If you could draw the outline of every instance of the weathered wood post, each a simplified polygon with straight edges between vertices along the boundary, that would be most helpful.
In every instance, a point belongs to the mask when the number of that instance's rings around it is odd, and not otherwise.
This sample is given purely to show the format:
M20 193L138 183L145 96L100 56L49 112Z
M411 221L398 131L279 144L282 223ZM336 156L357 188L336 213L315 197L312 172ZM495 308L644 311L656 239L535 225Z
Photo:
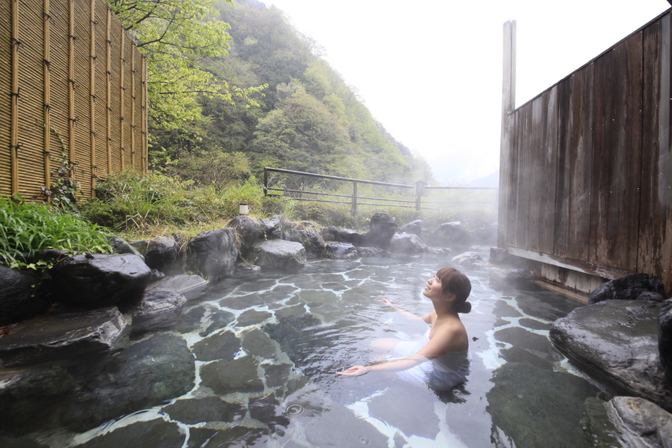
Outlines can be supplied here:
M510 163L510 134L512 126L510 115L515 108L516 62L516 21L506 21L503 28L503 57L502 102L500 149L500 177L498 194L499 198L498 217L498 247L504 248L506 244L507 228L508 219L507 215Z
M421 197L423 194L426 183L422 181L416 181L414 185L414 190L416 198L416 211L420 211L421 209Z

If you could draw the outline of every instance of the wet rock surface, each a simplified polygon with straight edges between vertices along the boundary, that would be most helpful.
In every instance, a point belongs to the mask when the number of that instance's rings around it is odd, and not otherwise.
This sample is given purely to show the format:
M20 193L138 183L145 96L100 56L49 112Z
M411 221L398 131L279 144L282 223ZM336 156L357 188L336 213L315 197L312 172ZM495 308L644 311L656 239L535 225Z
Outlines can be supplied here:
M660 362L658 344L658 323L661 306L659 302L633 300L609 300L592 305L577 308L564 318L558 319L553 325L549 334L550 339L558 349L592 373L608 381L612 386L635 396L644 397L666 409L672 409L672 390L668 387L664 387L664 373Z
M9 333L0 337L0 359L5 367L31 364L64 358L69 359L85 354L115 350L127 344L130 327L128 322L115 306L96 310L58 315L46 315L16 324L11 328Z
M186 264L189 269L200 274L205 278L211 280L217 280L229 276L235 268L235 264L238 257L238 250L235 241L235 231L229 227L216 230L210 231L199 234L187 242L186 255Z
M61 302L69 305L90 308L98 308L136 301L140 299L151 278L151 270L140 257L132 254L89 254L70 257L56 264L51 272L52 280L51 285L53 295Z
M581 423L583 402L588 398L596 395L597 389L585 380L569 374L549 371L521 363L508 363L495 371L493 381L495 385L487 394L488 410L493 416L493 424L505 432L518 448L549 447L584 447L583 433Z
M636 273L603 283L602 285L591 292L589 296L589 304L594 304L606 300L638 300L641 295L643 300L657 299L658 302L667 299L663 283L657 278L644 273Z
M256 264L260 266L262 271L294 273L303 269L307 265L306 251L303 245L299 243L282 240L269 240L256 245L253 251L253 258Z
M6 325L36 316L46 311L49 305L42 297L35 295L34 286L39 283L39 278L35 275L0 266L0 291L2 291L2 300L0 300L0 326Z
M131 314L133 323L132 328L132 335L140 334L166 327L171 325L177 319L187 302L187 299L182 295L172 290L160 288L154 288L145 292L145 293L139 304L134 305L122 308L124 312Z

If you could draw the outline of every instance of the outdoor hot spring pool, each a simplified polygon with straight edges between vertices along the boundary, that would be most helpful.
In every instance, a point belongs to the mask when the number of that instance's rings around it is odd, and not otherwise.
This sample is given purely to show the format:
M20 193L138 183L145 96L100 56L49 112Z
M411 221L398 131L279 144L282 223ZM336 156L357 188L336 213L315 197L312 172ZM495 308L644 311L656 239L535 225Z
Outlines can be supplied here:
M431 312L431 302L420 293L439 267L450 264L450 258L429 257L420 259L364 259L353 261L317 261L300 274L245 280L229 279L220 283L199 300L192 302L170 331L184 338L196 359L195 380L191 391L155 407L123 416L87 432L75 434L64 429L30 435L45 446L128 447L378 447L584 447L580 422L585 399L603 394L580 375L549 343L548 332L552 322L581 304L547 290L525 291L495 283L488 268L460 268L472 281L472 312L461 316L470 336L471 372L467 383L441 396L426 388L407 384L392 372L372 372L360 377L342 377L335 373L355 364L369 364L377 355L369 351L369 342L380 337L407 338L427 330L423 322L410 320L378 300L382 297L416 314ZM488 248L483 247L481 255L488 259ZM55 412L60 403L52 403Z

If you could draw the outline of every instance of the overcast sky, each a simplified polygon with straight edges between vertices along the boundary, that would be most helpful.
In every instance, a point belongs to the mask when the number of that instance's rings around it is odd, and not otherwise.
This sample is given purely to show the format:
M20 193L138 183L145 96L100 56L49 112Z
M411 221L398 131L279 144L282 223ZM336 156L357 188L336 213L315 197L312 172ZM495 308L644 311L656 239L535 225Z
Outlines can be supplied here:
M435 168L435 177L445 183L464 182L490 174L498 169L500 128L503 24L510 19L517 22L517 106L521 105L669 8L667 0L566 0L559 2L532 0L429 0L412 2L405 0L262 0L268 5L275 5L284 12L297 31L315 40L324 50L324 57L358 93L374 116L396 139L427 160Z

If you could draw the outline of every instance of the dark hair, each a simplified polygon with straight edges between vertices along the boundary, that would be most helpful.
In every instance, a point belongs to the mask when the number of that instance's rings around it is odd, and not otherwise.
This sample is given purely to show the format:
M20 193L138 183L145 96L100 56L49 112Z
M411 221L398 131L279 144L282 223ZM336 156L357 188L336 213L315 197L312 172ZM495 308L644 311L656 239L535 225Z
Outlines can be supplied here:
M455 294L456 298L452 306L453 310L459 313L469 313L471 309L471 303L466 301L471 291L471 282L462 272L450 267L445 267L438 270L436 277L441 281L442 287L442 291L444 294L448 293Z

